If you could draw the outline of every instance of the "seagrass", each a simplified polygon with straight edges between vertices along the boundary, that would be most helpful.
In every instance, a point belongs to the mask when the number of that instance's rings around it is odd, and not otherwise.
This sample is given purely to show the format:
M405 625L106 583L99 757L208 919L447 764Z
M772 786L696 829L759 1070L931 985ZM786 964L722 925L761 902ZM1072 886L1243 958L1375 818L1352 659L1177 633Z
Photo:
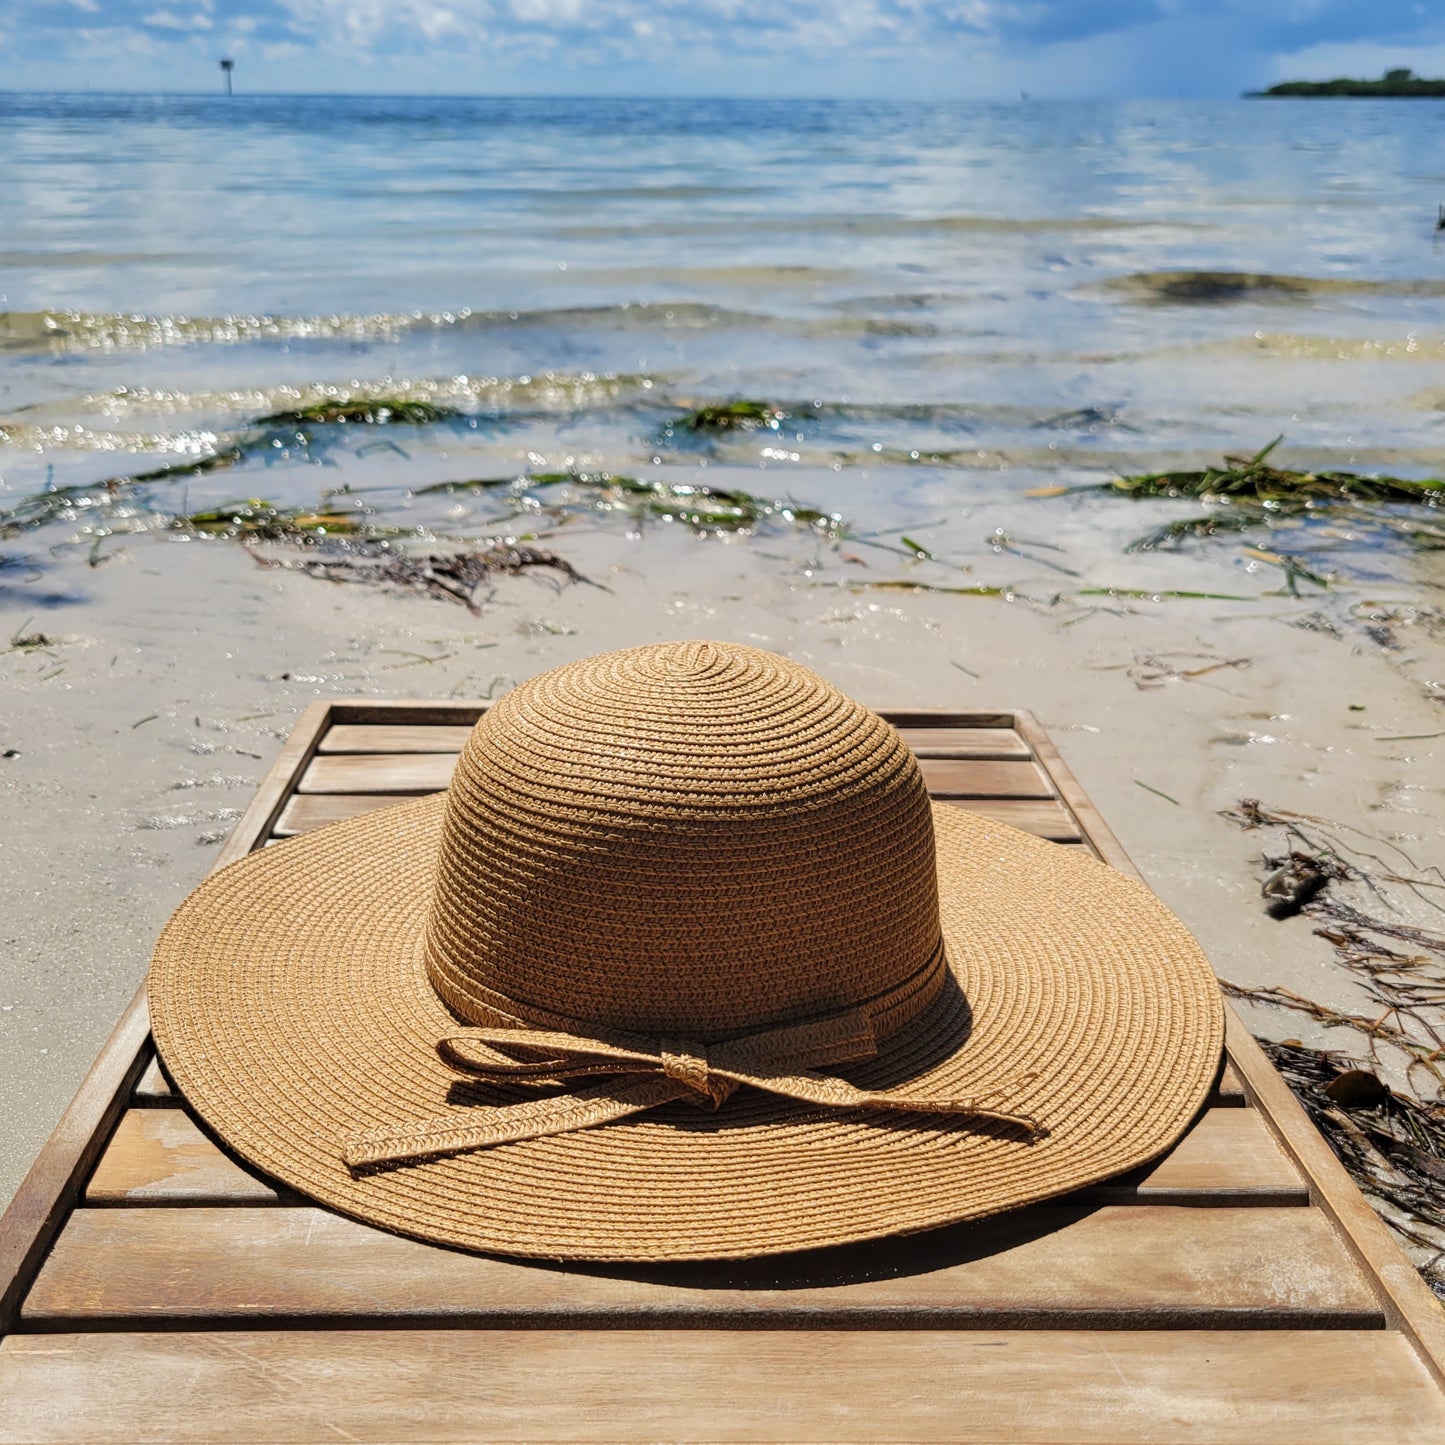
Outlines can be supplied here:
M606 654L536 677L490 709L467 742L448 793L368 813L255 853L208 879L177 912L157 945L149 987L154 1036L173 1078L199 1115L242 1157L289 1185L362 1220L443 1244L524 1256L608 1260L742 1258L912 1232L1039 1201L1149 1161L1175 1141L1202 1104L1218 1067L1224 1016L1212 970L1187 931L1146 889L1099 863L948 805L930 805L915 759L891 727L804 668L782 657L727 643L676 643Z

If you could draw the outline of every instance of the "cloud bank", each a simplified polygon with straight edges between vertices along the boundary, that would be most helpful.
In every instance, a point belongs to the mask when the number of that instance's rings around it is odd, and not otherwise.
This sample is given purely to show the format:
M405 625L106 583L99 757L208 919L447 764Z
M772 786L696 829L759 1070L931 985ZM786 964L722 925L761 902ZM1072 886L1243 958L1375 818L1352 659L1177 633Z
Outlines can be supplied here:
M270 90L660 94L1012 95L1019 89L1066 96L1225 95L1282 77L1405 64L1424 72L1445 67L1445 17L1419 0L278 0L0 0L0 85L8 89L56 88L209 90L217 87L217 59L234 55L241 89Z

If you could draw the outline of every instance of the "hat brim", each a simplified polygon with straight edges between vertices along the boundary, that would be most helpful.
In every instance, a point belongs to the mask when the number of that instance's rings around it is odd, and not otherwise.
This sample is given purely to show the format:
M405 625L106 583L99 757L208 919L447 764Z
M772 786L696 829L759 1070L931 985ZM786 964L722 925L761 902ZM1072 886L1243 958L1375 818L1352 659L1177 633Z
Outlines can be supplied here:
M943 803L934 805L943 934L954 981L900 1050L841 1072L865 1088L889 1088L912 1076L919 1091L998 1098L1000 1107L1041 1120L1045 1137L947 1116L819 1109L745 1089L712 1114L678 1103L603 1127L355 1175L341 1158L346 1136L524 1096L457 1080L434 1047L458 1022L431 990L420 949L445 795L392 806L256 852L207 880L179 908L156 946L149 987L153 1033L163 1060L190 1105L232 1150L267 1174L348 1215L398 1233L475 1251L602 1262L748 1258L905 1234L992 1214L1081 1188L1154 1159L1179 1138L1203 1102L1218 1071L1224 1017L1215 975L1189 932L1147 889L1091 858Z

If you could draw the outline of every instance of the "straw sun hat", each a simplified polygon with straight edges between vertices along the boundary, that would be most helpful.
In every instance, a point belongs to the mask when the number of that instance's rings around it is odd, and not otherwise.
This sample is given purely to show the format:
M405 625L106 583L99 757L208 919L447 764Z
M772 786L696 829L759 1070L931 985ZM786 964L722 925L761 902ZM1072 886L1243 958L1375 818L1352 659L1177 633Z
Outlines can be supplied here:
M1026 1205L1149 1161L1178 1138L1204 1099L1218 1068L1223 1014L1211 967L1184 928L1148 891L1099 862L948 805L931 805L913 754L891 727L797 663L729 643L686 642L612 652L540 675L493 706L470 736L447 794L404 802L255 853L208 879L178 910L158 943L149 980L153 1030L164 1061L192 1107L239 1156L311 1197L378 1226L439 1243L522 1256L622 1261L742 1258L908 1233Z

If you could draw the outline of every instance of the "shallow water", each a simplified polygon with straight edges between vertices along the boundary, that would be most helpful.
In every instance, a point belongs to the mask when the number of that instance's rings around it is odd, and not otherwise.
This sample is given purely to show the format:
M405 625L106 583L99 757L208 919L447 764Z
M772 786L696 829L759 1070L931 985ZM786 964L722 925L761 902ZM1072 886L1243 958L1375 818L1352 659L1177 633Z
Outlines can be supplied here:
M38 574L97 545L242 496L307 508L345 488L378 520L460 537L563 527L610 512L617 527L638 529L636 512L591 495L569 506L518 487L417 497L427 484L588 468L798 500L845 518L851 535L875 540L902 532L990 581L1024 576L1194 587L1258 568L1233 540L1186 558L1125 559L1123 545L1180 504L1022 500L1028 487L1206 461L1287 436L1274 460L1420 476L1445 471L1445 233L1434 232L1445 106L1381 101L966 105L298 98L9 97L0 108L0 509L36 491L123 477L245 446L240 465L104 494L0 545ZM256 428L257 418L330 398L420 398L461 413L429 425ZM667 429L687 407L734 396L766 399L785 413L775 427L702 436ZM1048 566L979 542L977 508L1068 553ZM1434 557L1374 558L1373 574L1415 590L1439 577Z

